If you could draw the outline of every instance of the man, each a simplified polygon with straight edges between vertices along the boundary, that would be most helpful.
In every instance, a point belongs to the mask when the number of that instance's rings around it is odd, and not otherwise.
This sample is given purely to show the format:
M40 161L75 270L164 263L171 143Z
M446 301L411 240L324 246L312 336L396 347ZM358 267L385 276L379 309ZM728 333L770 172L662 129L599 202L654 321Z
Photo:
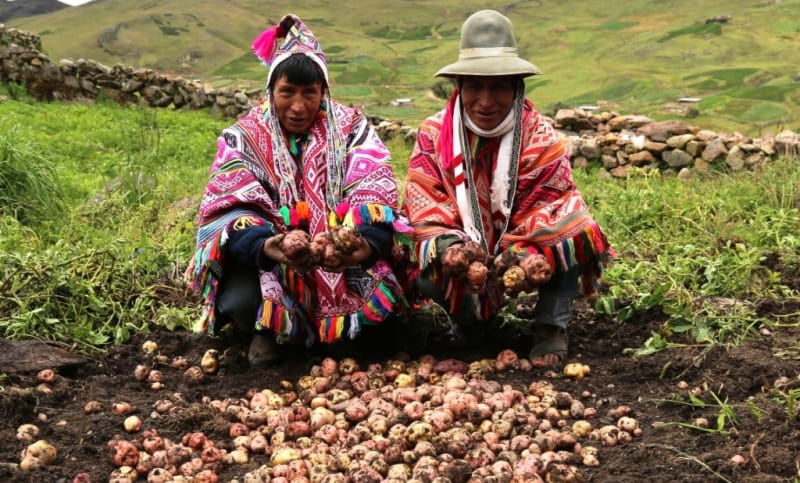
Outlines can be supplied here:
M505 303L503 293L538 287L533 346L529 355L535 368L560 364L567 356L566 329L582 276L584 292L591 292L612 252L599 226L594 221L572 178L569 153L553 128L524 96L524 77L541 74L541 69L519 57L510 20L494 10L480 10L463 23L458 61L439 70L435 75L455 79L456 88L445 108L425 121L420 128L408 171L405 208L414 230L415 249L421 273L416 285L423 298L443 307L453 317L456 327L467 340L479 341L488 323ZM518 266L523 279L514 283L511 266Z
M247 329L256 328L248 355L251 365L266 364L280 356L276 342L330 343L346 338L355 338L364 326L380 324L403 300L401 289L387 261L392 251L394 227L401 227L397 217L397 194L389 153L361 112L333 101L330 95L327 61L314 35L298 17L291 13L253 42L254 53L269 67L266 95L262 103L222 132L200 208L196 253L187 273L204 299L204 315L198 327L214 333L216 326L230 322Z

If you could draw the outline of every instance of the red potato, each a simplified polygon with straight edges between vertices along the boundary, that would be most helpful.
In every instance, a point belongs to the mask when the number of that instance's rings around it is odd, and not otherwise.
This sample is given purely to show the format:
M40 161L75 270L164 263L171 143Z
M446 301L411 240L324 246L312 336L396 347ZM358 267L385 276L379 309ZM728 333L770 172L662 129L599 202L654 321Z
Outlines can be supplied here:
M322 360L321 364L321 376L328 378L338 373L338 362L334 359L330 357L327 357Z
M500 276L506 272L510 267L519 265L520 258L518 254L510 251L504 251L495 257L492 263L492 271L496 276Z
M479 243L471 240L469 240L462 244L460 248L470 263L478 261L482 263L486 263L488 256Z
M442 268L445 275L456 278L464 278L469 267L469 261L467 258L465 253L460 249L460 245L451 245L445 252L442 258Z
M467 281L471 290L476 291L480 291L485 287L489 273L489 268L480 261L473 261L469 266L467 272Z
M437 363L434 367L434 371L439 374L444 374L450 372L455 372L465 374L469 369L468 364L462 361L455 359L446 359Z
M205 375L201 368L197 366L190 366L184 373L184 380L189 384L198 384L202 383L205 379Z
M496 359L499 364L498 366L498 370L503 370L511 368L515 369L519 367L519 358L515 351L511 349L505 349L499 353Z
M135 409L133 406L126 402L117 402L112 404L112 408L111 410L112 414L117 415L128 415L132 413Z
M55 372L51 369L43 369L37 373L36 380L38 383L51 384L55 381L55 376L56 376Z
M309 263L313 265L319 265L323 262L327 245L333 246L333 241L330 234L328 232L316 234L309 244Z
M195 450L201 450L205 445L207 438L205 434L200 432L194 432L185 434L182 439L182 444L183 444Z
M520 261L520 266L525 273L526 279L531 282L534 286L539 286L549 281L553 273L553 270L548 261L547 258L540 254L531 254Z
M279 246L288 259L293 260L298 260L309 255L310 250L309 245L311 241L310 235L306 232L302 230L293 230L283 235Z
M165 443L162 437L154 435L143 438L142 445L145 450L152 455L157 451L165 449L166 447Z
M125 440L117 440L110 446L110 456L112 461L117 467L124 466L134 467L138 464L140 456L139 451L133 443Z

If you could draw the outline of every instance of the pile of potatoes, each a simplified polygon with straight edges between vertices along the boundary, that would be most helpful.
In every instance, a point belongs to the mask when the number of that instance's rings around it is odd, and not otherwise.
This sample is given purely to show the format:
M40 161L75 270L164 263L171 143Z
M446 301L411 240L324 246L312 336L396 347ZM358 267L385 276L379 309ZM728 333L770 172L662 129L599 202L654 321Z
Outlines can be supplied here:
M154 425L190 405L177 392L154 403L150 419L124 437L117 435L108 442L108 455L117 469L108 481L175 481L216 482L223 470L245 464L261 463L258 469L240 474L241 482L336 482L387 481L438 482L495 481L499 482L584 481L580 469L600 465L601 448L625 443L642 433L628 406L619 406L600 416L597 409L586 405L592 394L571 395L548 381L534 381L526 387L513 387L490 378L499 371L530 371L529 361L506 349L495 358L468 363L453 359L439 360L429 354L416 360L396 359L363 367L354 359L325 359L296 381L283 381L279 388L252 389L240 397L204 398L201 403L217 412L230 423L227 437L213 440L201 432L188 433L174 441L161 436ZM590 368L581 365L579 373L567 377L585 377Z

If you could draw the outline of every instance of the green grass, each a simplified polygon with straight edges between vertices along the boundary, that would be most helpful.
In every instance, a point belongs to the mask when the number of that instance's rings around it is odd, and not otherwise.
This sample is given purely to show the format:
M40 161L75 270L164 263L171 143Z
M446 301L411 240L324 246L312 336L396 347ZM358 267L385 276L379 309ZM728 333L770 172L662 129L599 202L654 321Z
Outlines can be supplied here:
M537 64L546 74L527 83L536 105L547 106L605 102L618 112L660 116L666 105L683 96L754 96L749 98L785 104L788 116L780 109L760 109L745 118L735 104L719 103L713 111L700 110L690 123L704 128L756 135L767 125L792 125L800 118L795 65L791 62L800 48L797 22L800 6L796 1L765 5L745 0L692 2L685 0L669 3L631 0L622 12L595 3L576 8L575 2L545 2L534 9L519 4L507 5L505 11L513 22L521 55ZM139 66L155 66L218 86L258 86L264 79L263 68L249 52L250 41L284 12L293 11L305 20L335 62L330 68L337 87L352 86L352 91L345 88L339 100L369 108L385 106L396 97L411 97L418 108L431 115L442 104L428 98L436 69L457 59L460 26L468 14L480 8L500 8L483 0L455 3L445 0L402 0L390 3L354 0L344 9L319 0L296 3L279 2L266 9L256 0L229 1L223 10L212 0L175 0L152 3L144 12L134 1L108 0L17 21L17 27L46 34L42 48L53 58L91 58L109 65L121 62ZM120 25L116 37L100 46L96 40L112 25ZM706 18L723 13L733 15L728 24L704 24ZM164 35L156 22L176 30L180 35ZM190 64L177 63L190 51L198 54ZM366 100L360 95L360 85L375 90ZM770 89L727 93L731 89L766 87Z
M16 87L4 86L0 94L10 98L0 104L0 181L20 180L12 190L3 184L0 224L0 336L17 338L32 337L99 350L155 325L189 327L199 312L199 306L172 305L157 294L183 293L181 277L194 246L195 214L215 149L215 136L229 121L214 119L203 113L119 107L108 103L89 105L30 102ZM669 320L641 347L630 347L632 354L644 355L682 343L736 345L750 335L755 327L779 323L759 317L754 302L774 300L797 300L798 294L785 286L770 259L779 259L784 274L800 271L800 213L796 205L800 181L800 163L779 159L760 172L716 173L684 180L653 173L622 180L599 177L597 165L573 174L594 214L619 254L605 276L609 290L596 300L597 313L622 324L655 307L667 314ZM398 139L388 142L401 194L412 146ZM404 108L385 109L386 117L397 118ZM35 176L18 168L23 165L34 168ZM12 208L26 202L29 213ZM724 304L725 299L742 301L736 304Z
M639 22L629 22L615 21L611 21L603 24L597 28L604 30L617 31L624 30L639 24Z
M699 36L707 36L711 35L718 36L722 35L722 26L718 23L701 23L675 30L669 32L658 40L658 41L663 43L678 37L686 35Z

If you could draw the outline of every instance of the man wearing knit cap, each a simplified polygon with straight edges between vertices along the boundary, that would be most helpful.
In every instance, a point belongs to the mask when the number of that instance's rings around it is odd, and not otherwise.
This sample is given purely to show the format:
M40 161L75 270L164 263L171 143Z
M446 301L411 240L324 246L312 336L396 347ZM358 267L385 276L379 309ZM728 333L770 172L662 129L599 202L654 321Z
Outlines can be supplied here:
M198 327L213 332L226 322L254 332L248 355L252 366L273 362L281 353L276 343L303 342L309 345L355 338L365 326L381 324L405 299L389 263L395 231L406 229L397 213L398 198L389 153L361 111L339 104L331 98L326 58L315 36L298 17L290 13L252 42L255 53L268 67L266 95L261 103L221 133L217 141L218 148L200 206L196 253L186 274L204 298L204 313Z
M591 293L612 252L604 234L588 212L588 208L573 181L568 150L549 123L525 97L525 78L543 73L537 66L519 57L510 19L495 10L480 10L463 23L458 61L441 68L435 75L453 79L456 86L445 108L422 123L409 165L404 208L414 229L415 250L421 274L415 282L423 304L437 305L445 309L454 321L454 338L462 342L481 343L508 295L538 291L530 357L534 367L549 367L562 363L568 352L566 330L580 285L585 293Z

